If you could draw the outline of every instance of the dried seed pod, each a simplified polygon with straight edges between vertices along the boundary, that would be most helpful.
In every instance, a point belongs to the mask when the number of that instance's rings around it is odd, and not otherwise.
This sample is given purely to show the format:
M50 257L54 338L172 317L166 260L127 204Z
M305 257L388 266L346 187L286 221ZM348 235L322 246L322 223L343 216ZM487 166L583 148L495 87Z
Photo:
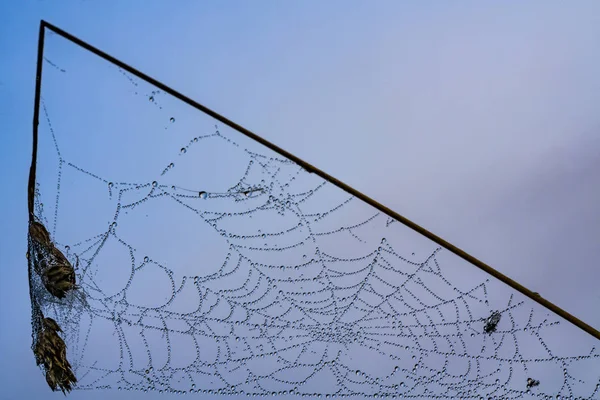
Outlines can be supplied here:
M65 394L71 391L73 384L77 382L76 378L72 371L71 366L66 357L66 345L58 333L62 331L56 321L50 318L42 318L41 330L38 333L34 351L36 359L37 365L43 365L46 376L46 380L51 389L54 391L58 388Z
M35 265L37 273L41 273L40 268L43 267L37 264L44 259L47 252L50 247L51 249L52 243L49 234L44 225L36 221L34 221L29 224L29 237L32 243L32 247L31 252L34 257L34 260L38 260L38 263L33 264Z
M32 221L29 226L29 234L32 240L34 240L38 244L45 247L49 247L51 244L50 236L44 225L36 221Z
M33 243L34 265L34 270L39 274L46 289L54 296L60 299L64 298L67 292L76 288L76 282L74 268L61 251L55 247L46 228L40 222L32 221L29 227L29 234Z
M73 267L69 264L65 265L54 265L44 270L42 278L45 287L51 294L60 299L64 298L67 292L76 288L75 281L75 275Z

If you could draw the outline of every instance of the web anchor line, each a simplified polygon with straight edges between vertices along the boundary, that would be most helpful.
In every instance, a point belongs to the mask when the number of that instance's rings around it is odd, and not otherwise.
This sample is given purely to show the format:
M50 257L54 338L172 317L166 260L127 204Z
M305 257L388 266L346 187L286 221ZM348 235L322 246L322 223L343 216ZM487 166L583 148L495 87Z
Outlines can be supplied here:
M36 86L33 125L33 150L28 187L28 209L30 222L34 220L33 209L35 190L36 173L35 169L37 150L40 97L44 41L44 32L46 28L68 40L141 79L155 86L165 92L206 114L284 157L294 162L310 173L314 174L377 209L424 236L497 279L596 338L600 341L600 332L571 314L483 262L410 220L339 180L241 126L199 103L178 92L162 83L55 26L41 19L38 49L38 62L36 74Z

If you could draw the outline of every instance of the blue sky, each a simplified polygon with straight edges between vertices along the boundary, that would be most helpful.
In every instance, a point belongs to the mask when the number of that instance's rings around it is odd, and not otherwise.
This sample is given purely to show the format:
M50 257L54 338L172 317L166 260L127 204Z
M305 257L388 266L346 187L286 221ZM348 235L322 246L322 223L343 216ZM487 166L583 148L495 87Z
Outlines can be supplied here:
M148 2L4 2L0 7L0 47L4 61L0 66L0 119L4 140L2 148L2 238L0 242L0 334L4 358L1 377L5 398L39 398L50 394L30 355L29 291L26 278L26 184L30 158L35 66L39 20L43 18L137 68L246 127L363 192L479 258L597 328L600 324L597 259L599 255L600 219L596 204L600 203L600 117L596 109L600 101L600 4L589 0L567 5L559 1L493 5L471 2L451 4L442 1L423 3L336 1L326 2L309 1L293 4L278 2ZM77 393L83 399L100 394Z

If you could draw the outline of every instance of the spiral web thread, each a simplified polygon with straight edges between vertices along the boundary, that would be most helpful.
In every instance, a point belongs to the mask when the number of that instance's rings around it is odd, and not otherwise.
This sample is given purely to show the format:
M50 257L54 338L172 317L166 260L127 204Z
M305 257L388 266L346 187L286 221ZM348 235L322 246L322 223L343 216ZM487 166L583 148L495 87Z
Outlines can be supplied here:
M191 109L157 89L56 36L48 36L45 58L35 214L75 267L79 289L60 301L50 295L34 272L30 272L33 314L53 317L63 329L69 358L78 380L75 389L108 389L262 396L287 395L338 397L445 398L600 398L600 356L593 341L531 301L481 273L442 248L304 169ZM101 123L82 126L73 110L78 104L91 109ZM96 146L112 141L105 156L94 154L95 147L79 148L82 134ZM91 81L104 82L107 95L88 100ZM152 122L136 128L147 117Z

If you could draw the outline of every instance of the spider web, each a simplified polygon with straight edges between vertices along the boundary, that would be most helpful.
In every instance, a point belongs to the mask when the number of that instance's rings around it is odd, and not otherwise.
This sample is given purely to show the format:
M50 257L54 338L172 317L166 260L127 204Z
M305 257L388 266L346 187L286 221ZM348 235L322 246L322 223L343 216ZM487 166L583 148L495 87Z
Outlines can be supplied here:
M48 33L45 42L35 204L35 213L48 229L53 240L75 267L79 289L60 301L50 295L30 268L33 313L52 317L62 326L69 360L78 379L75 389L111 389L187 393L345 397L440 398L600 398L600 357L594 340L533 302L487 276L453 254L345 192L229 128L59 36Z

